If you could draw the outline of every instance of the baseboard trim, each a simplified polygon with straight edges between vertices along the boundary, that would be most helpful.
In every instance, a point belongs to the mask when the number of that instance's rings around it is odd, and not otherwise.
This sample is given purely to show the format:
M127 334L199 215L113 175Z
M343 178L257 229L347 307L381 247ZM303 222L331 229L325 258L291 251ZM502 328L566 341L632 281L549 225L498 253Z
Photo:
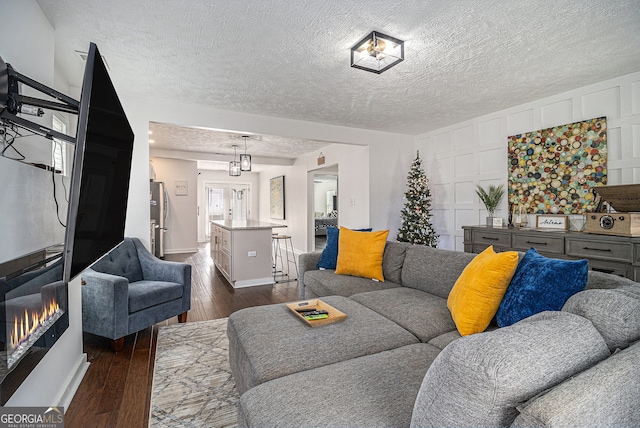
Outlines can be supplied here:
M87 354L83 352L76 363L75 368L68 378L66 384L67 386L61 395L58 401L58 406L62 406L66 412L82 381L90 364L87 360Z
M191 253L198 252L198 248L187 248L185 249L176 249L164 250L164 254L174 254L187 253Z
M271 276L267 277L248 280L236 281L232 284L233 288L241 288L262 285L273 284L275 279Z

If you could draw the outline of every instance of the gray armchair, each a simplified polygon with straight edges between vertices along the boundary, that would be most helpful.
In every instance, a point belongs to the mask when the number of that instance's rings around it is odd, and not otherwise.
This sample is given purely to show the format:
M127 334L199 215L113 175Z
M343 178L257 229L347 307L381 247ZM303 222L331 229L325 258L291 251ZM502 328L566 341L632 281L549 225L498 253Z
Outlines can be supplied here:
M85 332L112 339L112 348L116 353L122 349L125 336L131 334L177 315L179 322L186 322L191 298L191 266L187 264L160 260L147 251L138 238L125 238L123 242L91 267L82 272L82 298L83 328Z

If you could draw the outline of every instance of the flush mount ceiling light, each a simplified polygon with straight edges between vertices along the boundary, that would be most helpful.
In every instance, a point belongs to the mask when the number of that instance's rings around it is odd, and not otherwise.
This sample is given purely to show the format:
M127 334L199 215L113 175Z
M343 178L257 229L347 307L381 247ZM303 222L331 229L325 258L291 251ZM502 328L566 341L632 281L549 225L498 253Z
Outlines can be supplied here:
M237 145L233 145L234 153L234 160L230 162L229 163L229 176L240 176L241 174L241 166L240 162L236 160L237 150L238 146Z
M404 60L404 41L373 31L368 35L357 43L351 49L351 67L352 67L379 74L383 72Z
M244 154L240 154L240 157L241 171L251 171L252 162L251 159L251 155L247 153L247 138L250 138L246 135L241 137L244 138Z

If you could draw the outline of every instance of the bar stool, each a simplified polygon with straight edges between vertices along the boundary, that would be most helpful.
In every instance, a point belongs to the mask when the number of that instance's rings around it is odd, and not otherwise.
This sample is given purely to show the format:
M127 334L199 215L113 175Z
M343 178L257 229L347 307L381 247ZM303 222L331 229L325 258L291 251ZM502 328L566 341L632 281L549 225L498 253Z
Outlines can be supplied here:
M291 237L290 235L284 235L274 234L272 236L273 252L273 275L275 283L295 281L298 277L298 269ZM290 278L290 264L293 264L295 268L296 278ZM284 251L287 256L282 255L282 248L281 243L284 243ZM289 251L291 251L293 257L289 258ZM278 270L278 261L280 264L280 270ZM286 266L285 263L285 257L286 257Z

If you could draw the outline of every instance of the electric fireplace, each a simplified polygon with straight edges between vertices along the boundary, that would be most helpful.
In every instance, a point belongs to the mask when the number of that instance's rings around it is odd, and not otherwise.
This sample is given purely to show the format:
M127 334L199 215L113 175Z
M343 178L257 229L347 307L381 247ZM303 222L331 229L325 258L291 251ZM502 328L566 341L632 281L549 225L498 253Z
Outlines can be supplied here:
M0 315L3 325L0 329L1 348L0 353L0 404L4 405L9 398L30 372L68 327L68 282L63 281L62 251L58 246L19 259L1 266L5 272L25 260L42 259L25 267L8 273L0 279Z

